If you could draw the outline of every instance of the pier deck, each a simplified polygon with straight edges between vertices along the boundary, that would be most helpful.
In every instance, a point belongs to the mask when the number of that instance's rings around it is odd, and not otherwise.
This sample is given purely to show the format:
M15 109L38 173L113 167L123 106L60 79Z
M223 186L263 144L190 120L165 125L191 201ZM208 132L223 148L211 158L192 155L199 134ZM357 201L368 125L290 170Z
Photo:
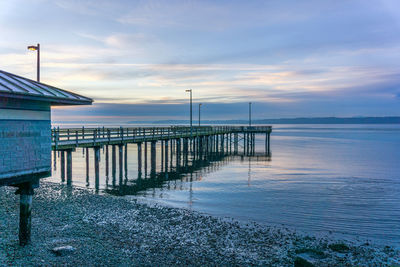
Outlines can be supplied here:
M272 131L272 126L212 126L188 127L178 127L173 126L169 127L159 127L111 128L100 127L98 128L64 128L66 129L54 128L52 131L52 150L66 150L78 147L91 147L109 145L116 145L130 143L137 143L176 139L187 138L195 138L205 136L231 134L248 134L263 133L268 136Z

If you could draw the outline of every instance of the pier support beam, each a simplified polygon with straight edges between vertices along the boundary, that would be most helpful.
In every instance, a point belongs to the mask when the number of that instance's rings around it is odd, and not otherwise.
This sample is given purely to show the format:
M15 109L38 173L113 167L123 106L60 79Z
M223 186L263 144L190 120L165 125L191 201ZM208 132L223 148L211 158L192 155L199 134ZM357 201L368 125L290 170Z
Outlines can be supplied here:
M250 134L246 133L245 134L246 140L245 138L246 142L246 155L248 155L249 151L249 135Z
M120 184L119 182L120 186L122 184L123 174L123 149L124 145L123 144L119 144L121 145L118 145L119 155L119 178Z
M104 146L106 147L106 151L105 160L106 161L105 164L106 165L105 168L106 177L108 178L109 174L109 152L108 145Z
M151 144L151 171L150 171L152 178L155 175L156 171L156 141L152 141Z
M222 154L224 154L225 150L224 152L224 142L225 142L224 138L224 134L221 134L220 136L221 142L220 146L221 145L220 149Z
M112 177L115 178L116 174L116 146L114 145L112 145Z
M161 140L161 172L163 172L164 168L164 140Z
M172 172L173 162L173 153L174 141L172 138L170 141L170 169Z
M238 153L238 133L234 133L234 154L237 155Z
M87 146L85 150L86 156L86 185L89 185L89 149Z
M56 169L56 164L57 152L55 149L53 152L53 162L54 160L53 167L55 171Z
M94 157L95 175L95 189L98 190L99 190L99 170L100 152L100 147L94 147ZM88 158L88 155L87 156Z
M232 133L230 133L229 136L229 153L232 153Z
M183 141L183 146L184 162L184 166L187 167L188 161L189 145L189 140L188 138L184 138Z
M246 133L243 133L243 148L242 148L244 156L246 153Z
M138 157L138 172L140 178L142 171L142 143L137 143Z
M127 180L128 172L128 160L127 162L128 158L128 144L125 144L124 147L125 147L124 152L125 150L124 157L124 169L125 177Z
M181 148L181 143L180 139L176 139L176 169L177 167L177 170L180 165Z
M61 160L61 181L64 182L65 182L65 155L64 151L60 151L61 155L60 162Z
M68 150L66 150L67 158L67 185L72 185L72 150L70 149Z
M165 161L165 172L168 172L168 140L165 140L165 157L164 155Z
M147 142L144 142L144 166L145 174L147 177Z
M194 161L196 159L197 151L196 142L196 138L191 138L192 146L193 157Z

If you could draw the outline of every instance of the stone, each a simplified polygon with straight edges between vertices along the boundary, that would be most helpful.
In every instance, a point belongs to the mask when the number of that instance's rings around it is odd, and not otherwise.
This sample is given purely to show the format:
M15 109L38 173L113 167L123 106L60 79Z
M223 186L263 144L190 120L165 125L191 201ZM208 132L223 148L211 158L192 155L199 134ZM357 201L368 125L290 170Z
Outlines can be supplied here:
M305 259L304 259L300 257L296 257L294 263L294 267L313 267L316 265L314 265Z
M76 249L73 247L69 245L65 246L62 246L53 248L51 251L57 256L64 256L70 254L72 254Z
M343 253L348 252L350 248L345 244L341 243L336 243L338 244L330 244L328 247L332 250L336 252Z

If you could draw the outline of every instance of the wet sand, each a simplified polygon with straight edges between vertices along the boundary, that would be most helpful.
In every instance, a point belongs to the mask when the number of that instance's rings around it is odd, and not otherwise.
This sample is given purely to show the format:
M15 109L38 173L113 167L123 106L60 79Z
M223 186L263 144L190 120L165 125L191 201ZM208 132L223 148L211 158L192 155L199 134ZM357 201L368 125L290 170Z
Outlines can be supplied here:
M15 189L7 187L0 188L0 266L39 266L43 265L92 266L96 265L121 266L162 266L181 265L204 266L246 266L250 265L293 266L294 262L300 263L306 261L318 266L400 266L400 249L364 241L351 241L339 240L330 235L316 237L297 233L282 227L269 227L251 223L244 223L224 218L218 218L186 210L139 203L131 199L105 195L98 195L89 190L78 188L71 189L63 185L42 182L40 188L35 190L32 215L32 244L22 248L18 246L18 196L14 195ZM51 251L54 247L71 245L75 250L63 256L57 256Z

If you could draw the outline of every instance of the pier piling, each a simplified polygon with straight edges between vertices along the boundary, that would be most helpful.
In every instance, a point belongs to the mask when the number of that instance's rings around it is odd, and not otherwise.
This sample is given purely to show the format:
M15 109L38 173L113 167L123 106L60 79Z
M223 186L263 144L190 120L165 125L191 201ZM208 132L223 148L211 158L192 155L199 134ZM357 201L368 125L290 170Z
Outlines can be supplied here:
M123 146L125 145L121 144L119 146L118 144L119 160L119 174L120 184L122 184L123 174Z
M64 151L60 151L61 155L60 160L61 162L60 163L61 167L60 165L61 169L60 167L61 175L61 181L64 182L65 182L65 155Z
M127 178L128 174L128 144L125 144L124 147L125 147L124 152L125 150L124 155L124 168L125 178Z
M147 142L144 142L144 166L145 176L147 176Z
M105 165L105 173L107 179L109 175L109 152L108 145L105 145L105 162L106 160Z
M141 174L142 172L142 143L137 143L138 159L138 173Z
M115 177L116 173L116 145L112 145L112 176Z
M67 185L72 185L72 150L70 149L68 150L66 150L67 156Z
M151 172L150 170L151 176L154 176L156 172L156 141L152 141L151 144Z
M100 147L94 147L94 157L95 175L95 189L98 190L99 190L99 170L100 152Z
M164 156L165 160L165 172L169 171L168 170L168 140L165 140L165 158Z
M87 146L85 150L86 150L86 184L89 185L89 149Z

